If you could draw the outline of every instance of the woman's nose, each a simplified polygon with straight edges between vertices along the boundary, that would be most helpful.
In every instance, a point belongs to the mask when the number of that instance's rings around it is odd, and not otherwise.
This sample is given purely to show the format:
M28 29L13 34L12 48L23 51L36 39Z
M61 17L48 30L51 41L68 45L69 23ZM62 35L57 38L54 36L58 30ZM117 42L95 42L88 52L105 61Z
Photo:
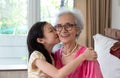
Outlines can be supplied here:
M61 30L61 32L66 32L68 30L63 26Z

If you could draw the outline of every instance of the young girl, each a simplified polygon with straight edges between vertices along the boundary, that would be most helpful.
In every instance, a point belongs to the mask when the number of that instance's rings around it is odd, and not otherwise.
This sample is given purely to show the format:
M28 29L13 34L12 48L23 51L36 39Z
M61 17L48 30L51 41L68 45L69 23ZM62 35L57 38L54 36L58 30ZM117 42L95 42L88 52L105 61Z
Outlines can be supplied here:
M79 64L85 60L88 60L95 61L97 56L96 52L95 52L91 49L87 49L86 51L73 61L66 65L62 68L58 70L58 69L54 67L54 62L53 58L52 49L54 45L60 42L57 34L56 33L55 29L52 26L52 25L46 22L38 22L34 24L29 31L27 39L27 42L29 54L30 58L29 56L28 72L28 78L64 78L72 72Z

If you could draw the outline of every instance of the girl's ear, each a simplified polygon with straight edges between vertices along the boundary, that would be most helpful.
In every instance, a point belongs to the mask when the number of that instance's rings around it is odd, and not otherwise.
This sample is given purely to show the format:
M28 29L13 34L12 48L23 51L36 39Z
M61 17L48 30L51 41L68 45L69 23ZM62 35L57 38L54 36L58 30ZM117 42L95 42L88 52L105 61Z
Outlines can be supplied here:
M43 38L38 38L35 40L39 43L42 43L43 45L44 41Z

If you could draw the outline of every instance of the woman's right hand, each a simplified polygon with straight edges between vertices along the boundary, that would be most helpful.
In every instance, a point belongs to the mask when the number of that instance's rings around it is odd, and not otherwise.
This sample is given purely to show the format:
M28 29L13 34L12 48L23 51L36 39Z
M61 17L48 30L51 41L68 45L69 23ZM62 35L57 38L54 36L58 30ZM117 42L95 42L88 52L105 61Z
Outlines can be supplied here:
M98 56L97 55L96 51L92 48L87 48L83 54L85 58L85 60L94 61L96 61Z

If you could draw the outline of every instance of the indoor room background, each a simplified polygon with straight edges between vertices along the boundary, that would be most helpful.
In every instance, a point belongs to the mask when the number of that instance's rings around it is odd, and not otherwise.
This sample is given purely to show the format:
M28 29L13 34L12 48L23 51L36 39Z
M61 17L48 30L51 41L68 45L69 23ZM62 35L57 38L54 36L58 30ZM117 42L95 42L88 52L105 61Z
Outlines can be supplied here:
M26 42L26 39L27 33L29 29L32 25L33 24L38 21L47 21L54 25L55 15L54 13L57 13L60 7L64 6L69 8L70 9L76 8L77 9L81 11L84 17L84 28L80 36L77 41L78 43L82 45L95 47L94 44L93 36L98 33L101 34L105 34L104 32L105 30L103 29L107 28L120 29L120 0L75 0L0 0L0 78L27 78L27 72L28 54Z

